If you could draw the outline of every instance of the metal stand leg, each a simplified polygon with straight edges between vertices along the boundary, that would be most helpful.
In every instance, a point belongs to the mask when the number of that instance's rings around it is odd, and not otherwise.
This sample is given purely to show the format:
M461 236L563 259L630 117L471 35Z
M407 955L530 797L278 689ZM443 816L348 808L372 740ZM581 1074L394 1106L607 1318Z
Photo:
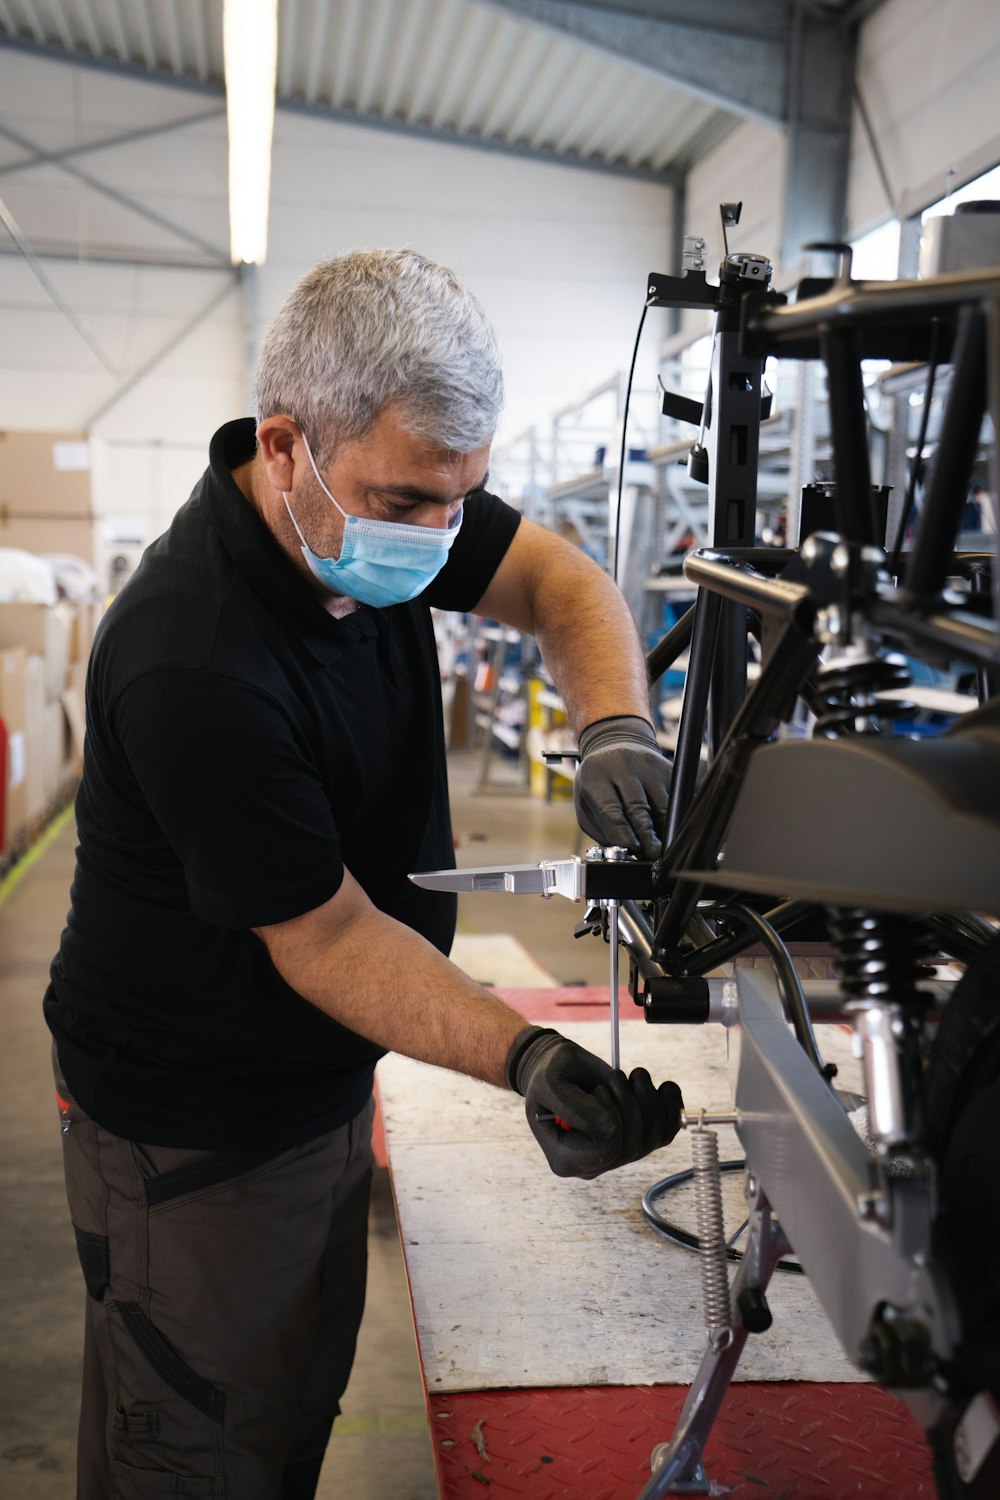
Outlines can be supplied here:
M780 1228L772 1219L770 1206L752 1175L747 1184L751 1205L749 1241L733 1287L733 1336L723 1344L707 1349L670 1442L655 1449L651 1458L652 1476L638 1500L660 1500L670 1494L704 1494L710 1491L702 1460L703 1451L737 1365L749 1332L739 1311L739 1298L745 1290L764 1293L778 1260L790 1249Z

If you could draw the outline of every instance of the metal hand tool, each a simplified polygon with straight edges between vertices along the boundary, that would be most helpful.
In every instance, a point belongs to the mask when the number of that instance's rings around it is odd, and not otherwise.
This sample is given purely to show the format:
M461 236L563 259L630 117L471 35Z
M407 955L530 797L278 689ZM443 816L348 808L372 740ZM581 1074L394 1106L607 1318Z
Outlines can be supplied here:
M586 901L606 909L610 960L611 1061L613 1068L620 1066L618 945L618 918L621 902L628 900L651 900L653 863L632 859L625 848L593 846L582 859L578 856L529 864L444 870L411 874L408 879L424 889L465 893L488 891L540 895L546 899L555 894L575 902Z

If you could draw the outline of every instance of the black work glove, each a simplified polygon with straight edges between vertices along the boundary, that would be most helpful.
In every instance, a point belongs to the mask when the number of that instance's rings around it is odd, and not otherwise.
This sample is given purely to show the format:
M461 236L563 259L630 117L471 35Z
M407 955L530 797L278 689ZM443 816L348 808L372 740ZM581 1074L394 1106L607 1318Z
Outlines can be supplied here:
M652 725L638 716L622 716L600 720L586 727L579 736L580 763L573 783L576 816L582 830L604 846L620 846L653 861L662 853L660 836L666 822L672 764L661 754Z
M517 1035L506 1060L506 1078L512 1089L524 1095L528 1123L556 1176L591 1178L641 1157L671 1142L678 1130L683 1103L679 1087L670 1081L655 1088L646 1069L636 1069L628 1076L553 1030L530 1026ZM565 1125L538 1116L555 1115Z

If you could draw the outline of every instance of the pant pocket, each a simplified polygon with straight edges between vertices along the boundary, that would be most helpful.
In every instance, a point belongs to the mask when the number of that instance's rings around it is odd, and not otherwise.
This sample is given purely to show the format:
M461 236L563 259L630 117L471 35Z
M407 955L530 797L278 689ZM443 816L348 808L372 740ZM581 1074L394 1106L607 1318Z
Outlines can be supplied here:
M136 1497L165 1491L181 1495L223 1494L223 1428L226 1394L196 1372L135 1302L108 1302L108 1326L114 1350L115 1390L115 1415L112 1438L112 1454L116 1475L115 1496ZM117 1470L123 1471L119 1489Z
M197 1497L208 1500L217 1493L213 1480L190 1477L159 1470L138 1469L120 1462L112 1462L112 1478L113 1488L110 1500L146 1500L167 1495L193 1500Z
M102 1300L110 1278L109 1242L107 1236L82 1230L73 1224L78 1254L88 1294L96 1301Z

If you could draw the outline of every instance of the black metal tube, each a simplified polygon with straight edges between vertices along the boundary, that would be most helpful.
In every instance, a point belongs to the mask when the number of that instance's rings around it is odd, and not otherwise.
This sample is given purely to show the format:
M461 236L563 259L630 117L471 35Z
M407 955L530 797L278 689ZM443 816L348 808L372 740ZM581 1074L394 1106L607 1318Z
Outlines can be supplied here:
M838 531L844 539L862 546L874 545L875 537L864 393L857 336L853 329L824 330L821 341L828 380L828 396L833 454L836 478L835 509Z
M902 600L884 597L870 602L867 611L869 620L882 633L911 647L915 644L937 650L942 657L980 663L995 670L1000 657L1000 627L992 620L986 620L964 612L918 614Z
M727 599L723 605L716 645L716 656L709 703L708 732L709 756L714 758L746 696L748 623L746 608Z
M757 743L768 738L777 726L790 692L796 690L817 653L813 639L790 624L777 642L752 693L744 703L697 796L686 821L669 843L659 868L661 884L665 884L673 871L684 868L713 869L751 754ZM669 902L658 923L655 939L657 949L671 950L678 947L703 889L703 882L679 877Z
M919 598L937 597L946 584L962 511L966 502L968 482L974 466L986 403L986 341L984 320L979 309L965 308L960 314L953 356L953 371L945 413L906 574L906 591Z
M742 931L719 938L690 954L686 953L681 977L699 977L744 952L756 939ZM782 932L815 908L812 903L791 900L784 902L765 914L765 919L776 932Z
M965 303L975 303L1000 295L1000 271L964 271L947 273L919 281L866 282L846 288L839 283L825 294L780 307L764 305L758 309L749 309L745 327L750 335L763 335L769 347L783 338L819 331L821 327L842 324L856 325L895 320L913 322L912 314L924 314L928 322L936 315Z
M689 664L686 679L672 777L666 845L671 845L695 794L722 598L705 590L700 590L696 601Z
M695 607L693 603L646 656L647 673L651 685L659 680L663 673L671 668L677 659L690 644L695 616Z
M809 590L806 585L768 577L758 572L743 558L703 549L689 555L684 564L685 576L692 582L763 614L786 617L794 614L798 607L810 599Z

